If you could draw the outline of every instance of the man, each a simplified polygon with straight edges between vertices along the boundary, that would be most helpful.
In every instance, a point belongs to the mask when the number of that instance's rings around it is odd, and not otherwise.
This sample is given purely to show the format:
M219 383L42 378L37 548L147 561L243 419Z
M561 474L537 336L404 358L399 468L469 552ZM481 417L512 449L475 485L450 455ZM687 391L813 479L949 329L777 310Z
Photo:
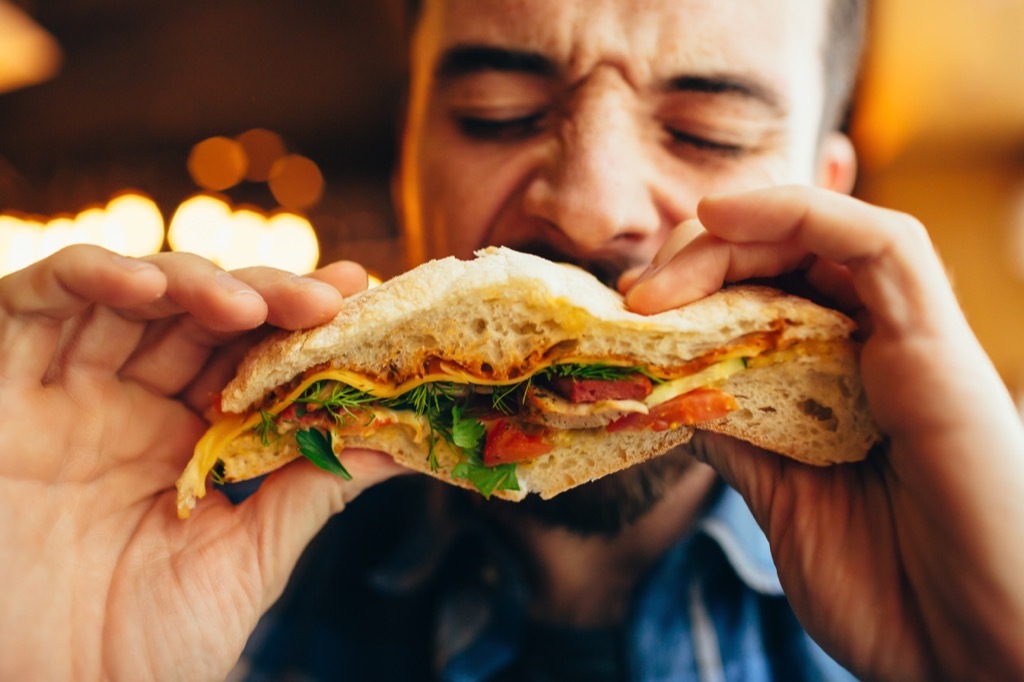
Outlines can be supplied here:
M830 80L827 19L838 0L571 0L437 0L426 3L418 20L401 182L401 207L418 255L467 254L484 243L502 243L578 262L621 286L631 307L643 313L682 305L730 281L794 271L863 320L868 336L861 361L870 405L890 444L863 464L814 470L720 438L701 438L691 449L709 468L677 452L568 497L553 508L484 507L489 535L472 526L443 546L399 543L398 552L418 550L414 561L381 548L392 517L357 503L338 518L351 521L328 549L348 562L372 550L380 598L339 581L325 561L302 566L300 588L316 596L304 622L272 631L262 669L298 650L319 660L311 667L279 666L296 674L333 669L383 680L409 656L458 680L472 675L567 674L543 645L555 641L570 661L584 662L627 624L638 649L605 663L656 679L837 673L795 627L792 613L826 651L859 677L889 679L1013 679L1024 672L1024 547L1016 540L1024 512L1024 436L1012 403L965 322L924 230L913 219L846 198L854 159L846 139L829 131L838 96L823 85ZM337 263L301 279L257 267L229 274L187 254L162 254L139 262L85 247L66 251L0 281L0 544L4 547L0 666L4 678L221 678L230 671L261 615L278 598L308 539L366 488L399 472L390 459L371 452L346 452L352 482L338 481L301 462L270 476L257 494L237 506L211 495L185 524L174 518L173 482L204 425L199 415L261 323L299 329L330 317L342 296L366 285L359 267ZM779 574L746 560L761 557L730 492L720 490L711 469L737 489L765 533ZM358 637L363 627L374 633L383 623L405 647ZM330 623L347 623L355 644L331 637ZM483 548L495 563L466 564ZM503 580L517 571L524 579L509 590ZM772 593L781 584L793 609ZM583 533L566 531L596 517Z

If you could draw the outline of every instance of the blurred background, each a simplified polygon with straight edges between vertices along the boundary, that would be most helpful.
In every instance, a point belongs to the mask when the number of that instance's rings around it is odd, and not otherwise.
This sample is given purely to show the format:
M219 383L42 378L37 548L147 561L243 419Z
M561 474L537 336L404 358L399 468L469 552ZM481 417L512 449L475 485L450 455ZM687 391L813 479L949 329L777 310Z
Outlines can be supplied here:
M404 262L389 195L405 60L401 1L265 0L0 0L0 274L19 268L71 241L92 241L132 255L173 248L200 252L228 267L266 261L298 272L337 258L357 259L383 278L400 270ZM1024 407L1024 0L875 0L867 64L850 126L862 161L857 194L870 201L914 214L926 224L953 278L972 325Z
M24 265L64 240L89 237L118 251L169 248L199 252L229 267L264 261L302 272L315 266L314 231L321 259L356 258L386 276L403 263L393 256L396 233L387 180L394 157L403 65L401 0L353 2L326 0L0 0L0 273Z

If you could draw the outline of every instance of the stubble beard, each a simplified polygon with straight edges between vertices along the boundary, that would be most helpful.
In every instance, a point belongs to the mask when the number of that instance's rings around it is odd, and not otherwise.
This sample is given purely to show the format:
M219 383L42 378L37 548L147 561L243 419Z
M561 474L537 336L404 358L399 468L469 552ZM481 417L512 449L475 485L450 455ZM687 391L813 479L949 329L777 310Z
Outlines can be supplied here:
M529 495L517 504L494 499L485 506L500 518L514 524L518 520L532 521L549 528L560 528L582 537L600 536L615 537L649 513L696 463L684 446L679 446L668 453L619 472L569 490L546 501L535 495Z

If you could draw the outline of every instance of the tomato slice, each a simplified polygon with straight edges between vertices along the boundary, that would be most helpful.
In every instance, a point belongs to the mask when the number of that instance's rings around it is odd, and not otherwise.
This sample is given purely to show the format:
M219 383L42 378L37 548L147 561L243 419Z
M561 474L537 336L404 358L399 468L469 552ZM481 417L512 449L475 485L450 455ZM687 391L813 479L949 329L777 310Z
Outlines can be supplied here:
M609 432L646 430L663 431L685 426L693 425L723 417L738 408L736 400L729 394L716 389L697 389L671 399L652 408L648 414L629 414L609 424L606 428Z
M487 466L493 466L499 464L526 461L548 453L553 449L553 445L543 440L544 430L542 426L535 429L524 430L523 425L504 419L498 419L488 431L483 452L483 463Z

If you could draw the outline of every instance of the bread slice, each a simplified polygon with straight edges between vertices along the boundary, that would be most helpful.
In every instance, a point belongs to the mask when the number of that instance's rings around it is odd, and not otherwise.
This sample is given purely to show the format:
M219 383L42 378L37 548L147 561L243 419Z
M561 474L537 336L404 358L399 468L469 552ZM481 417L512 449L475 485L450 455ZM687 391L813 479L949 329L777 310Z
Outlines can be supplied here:
M715 387L734 396L740 407L725 417L696 427L733 436L816 466L861 459L880 437L867 410L857 366L857 346L849 339L855 324L842 314L767 287L733 286L680 309L644 317L626 309L622 297L584 271L504 248L489 248L470 261L448 258L428 263L347 300L336 319L318 328L273 336L251 350L220 397L223 414L244 414L270 407L303 378L337 368L365 378L369 384L392 387L442 372L494 382L512 382L557 362L597 362L645 368L666 379L688 373L719 356L760 343L772 346L747 368L719 382ZM531 492L547 497L656 456L691 439L692 427L663 431L609 431L598 427L554 432L551 453L517 465L519 491L495 491L500 498L519 499ZM359 446L387 452L406 466L468 488L467 480L452 477L452 470L465 456L439 438L435 444L436 470L426 463L430 430L425 418L409 414L400 420L380 419L381 427L335 438L335 451ZM241 480L266 473L300 456L292 438L280 438L266 444L248 430L220 451L225 480ZM204 489L206 472L193 461L179 483L179 504L191 505Z
M557 439L554 450L534 460L517 464L518 490L495 490L492 496L517 502L532 492L546 499L572 488L665 453L672 448L690 441L693 433L691 427L660 432L624 431L610 434L602 429L578 430ZM417 431L406 426L389 425L377 430L370 436L335 438L335 449L344 464L344 448L365 448L385 452L407 468L432 476L451 484L473 490L477 490L467 479L452 477L452 470L464 457L441 438L435 443L434 452L438 466L434 470L427 462L426 430ZM292 438L265 445L258 438L248 434L231 443L222 454L224 481L242 481L273 471L301 456Z
M858 371L856 347L851 345L827 356L798 356L784 362L747 370L732 377L720 388L736 398L741 408L718 420L700 425L699 428L729 435L808 464L820 466L863 460L880 436L868 410Z
M848 338L855 324L840 313L766 287L738 286L725 289L683 308L645 317L626 309L622 297L584 270L501 247L482 250L474 260L464 261L453 257L432 261L349 299L334 321L310 330L272 337L254 349L241 364L237 376L222 391L221 410L239 414L259 404L272 391L312 368L345 368L385 382L398 383L426 372L435 358L447 361L476 375L501 380L525 375L542 362L563 358L587 358L660 368L670 373L673 368L725 346L748 334L781 330L781 345L799 340Z

